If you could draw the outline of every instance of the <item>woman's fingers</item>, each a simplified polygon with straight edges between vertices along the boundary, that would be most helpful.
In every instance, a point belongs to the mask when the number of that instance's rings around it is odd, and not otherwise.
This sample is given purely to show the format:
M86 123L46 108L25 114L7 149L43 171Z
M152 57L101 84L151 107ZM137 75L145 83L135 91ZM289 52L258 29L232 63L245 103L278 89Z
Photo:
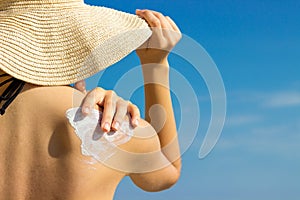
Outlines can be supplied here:
M115 99L114 101L115 96L114 92L110 91L107 91L99 87L97 87L88 93L84 99L82 105L81 104L82 110L83 115L88 115L92 109L96 108L100 106L104 107L103 112L102 119L100 124L101 128L104 132L109 132L111 127L111 123L114 116L115 110Z
M104 132L109 132L111 128L111 126L116 110L116 101L117 97L114 91L107 91L104 102L103 107L103 113L101 123L101 127Z
M127 114L127 112L128 102L123 100L124 99L120 98L119 99L116 104L116 110L113 120L112 126L110 126L114 129L112 130L118 130L121 124L121 123L124 119L124 118Z
M139 16L145 19L151 28L152 27L173 30L178 32L179 30L179 29L172 19L170 17L166 16L159 12L150 10L137 10L136 13Z
M173 39L174 35L173 37L175 31L173 29L172 25L170 23L164 15L160 13L155 11L151 11L160 21L162 30L161 30L164 37L164 40L168 41ZM168 50L167 48L166 50Z
M150 51L147 52L137 51L138 55L140 56L140 58L153 56L151 57L158 57L157 53L154 49L160 50L162 57L166 57L171 50L178 42L181 38L181 34L179 29L172 19L169 17L164 16L164 15L159 12L154 11L150 10L137 10L136 12L138 16L144 18L152 29L153 33L151 37L147 42L147 46L143 45L140 49L144 48L149 49L153 49L153 51L149 52ZM147 53L147 55L143 54Z
M155 17L157 17L160 21L161 27L162 29L166 29L171 30L172 28L171 24L169 22L164 15L158 12L154 11L149 11L152 12Z
M149 10L138 10L137 9L136 14L146 20L150 27L154 27L161 28L161 24L159 19Z
M140 116L140 112L137 106L133 104L129 101L126 101L119 97L117 102L116 105L116 110L112 124L112 126L111 126L113 130L118 130L121 125L122 121L123 121L125 116L127 116L127 114L130 114L131 118L131 123L133 127L137 127L139 123Z
M172 27L173 30L180 33L181 31L180 30L174 21L168 16L166 16L166 19Z
M138 125L140 117L140 112L137 106L128 101L125 100L118 96L114 91L110 90L105 90L99 87L89 92L84 99L81 106L82 108L82 112L84 115L88 115L92 109L97 108L103 108L102 113L102 118L100 124L101 129L105 132L108 132L112 130L118 130L122 122L129 113L131 117L131 123L133 127L139 126Z
M135 105L129 102L128 108L127 110L128 112L131 116L131 122L132 126L136 127L137 126L139 125L140 116L140 112L138 107Z
M153 32L155 32L160 38L163 35L161 30L162 26L160 19L155 16L154 13L153 13L149 10L137 10L137 15L141 17L146 20L150 27L152 28Z
M97 106L103 104L104 99L106 94L106 91L104 89L97 87L88 93L84 99L81 106L82 110L82 113L85 115L89 114L91 110L95 108Z

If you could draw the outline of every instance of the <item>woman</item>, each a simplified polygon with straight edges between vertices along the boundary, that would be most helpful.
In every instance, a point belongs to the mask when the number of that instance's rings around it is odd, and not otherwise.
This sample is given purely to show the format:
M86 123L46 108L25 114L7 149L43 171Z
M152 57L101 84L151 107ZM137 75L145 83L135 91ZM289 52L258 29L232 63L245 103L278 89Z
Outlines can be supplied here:
M157 12L146 10L137 10L136 14L147 21L153 32L152 37L137 50L142 66L145 85L146 121L139 120L138 126L133 129L129 139L125 142L114 146L113 153L101 160L91 154L87 155L83 153L85 149L89 153L88 147L81 147L83 142L76 131L76 124L71 127L72 120L68 120L65 116L66 111L80 106L83 111L94 106L95 109L100 109L97 105L104 106L104 111L101 123L104 132L108 132L109 126L116 130L120 128L120 132L124 132L117 124L129 123L130 117L124 117L124 111L120 112L120 108L124 109L127 105L120 105L125 102L120 99L111 91L105 91L99 88L93 90L85 97L82 93L61 84L53 86L42 86L34 82L35 77L27 78L11 71L7 63L1 62L1 75L5 72L11 74L0 77L2 83L13 77L26 81L23 85L16 82L14 88L20 89L16 98L13 94L7 98L5 114L0 117L1 136L0 145L0 173L1 177L0 188L0 199L81 199L112 199L117 185L125 176L129 176L136 185L147 191L159 191L170 187L179 179L181 165L174 116L171 101L168 76L169 69L168 60L168 52L180 39L180 31L171 19ZM67 0L50 0L46 1L38 0L20 4L35 8L37 4L51 10L56 6L72 2ZM14 6L20 6L19 1L12 1L8 8L6 4L0 3L0 11L7 9L16 10ZM154 105L159 105L163 110L158 109L151 113L151 119L149 113ZM0 89L1 95L11 86L3 85ZM129 106L129 113L137 116L136 111L130 111L135 107ZM81 76L72 80L78 81L85 77ZM163 125L154 123L164 121ZM114 135L119 131L107 133ZM149 124L152 118L153 127ZM2 44L0 48L7 47ZM50 78L57 77L52 74ZM72 0L78 4L78 0ZM90 113L95 111L89 109ZM15 68L19 67L15 64ZM116 113L112 112L116 109Z

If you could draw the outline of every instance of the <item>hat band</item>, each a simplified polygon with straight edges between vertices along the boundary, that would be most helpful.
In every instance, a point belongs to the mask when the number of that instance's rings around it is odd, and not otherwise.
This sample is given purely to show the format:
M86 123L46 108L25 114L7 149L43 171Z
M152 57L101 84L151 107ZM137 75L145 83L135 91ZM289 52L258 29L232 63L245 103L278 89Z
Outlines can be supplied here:
M2 11L12 9L16 9L35 8L42 8L61 7L70 7L84 4L84 1L82 0L0 0L0 11Z

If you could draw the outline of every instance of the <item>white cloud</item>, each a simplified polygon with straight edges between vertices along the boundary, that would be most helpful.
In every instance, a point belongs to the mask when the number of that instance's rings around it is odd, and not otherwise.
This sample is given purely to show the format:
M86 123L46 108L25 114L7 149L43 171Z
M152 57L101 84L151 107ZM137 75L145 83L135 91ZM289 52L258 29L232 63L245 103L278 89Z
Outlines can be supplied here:
M244 131L237 134L228 133L224 132L223 136L219 142L218 147L229 150L233 150L240 151L241 149L257 154L262 154L266 155L279 156L292 159L299 158L300 145L300 125L296 122L300 120L296 120L288 124L275 124L266 126L258 126L242 130Z
M272 94L267 98L265 100L265 105L271 107L285 107L296 106L300 106L300 92L296 91L289 91L285 92L280 92Z
M225 129L217 146L225 150L238 151L242 150L258 154L264 154L289 158L293 159L300 157L299 150L300 152L300 117L295 118L295 115L288 117L291 110L286 108L293 108L297 113L297 110L300 105L300 91L294 88L290 88L286 90L269 91L265 92L261 91L242 91L229 93L230 113L227 117ZM284 110L277 110L277 108L283 108ZM282 116L286 116L283 119Z
M290 88L286 90L268 91L246 91L230 92L228 95L228 114L226 118L225 128L222 133L221 137L216 147L223 150L238 151L244 151L255 154L263 154L293 159L300 158L300 154L298 153L300 150L300 118L296 115L291 116L290 112L294 110L297 112L294 108L300 105L300 89L299 91L294 88ZM289 107L293 109L284 109Z

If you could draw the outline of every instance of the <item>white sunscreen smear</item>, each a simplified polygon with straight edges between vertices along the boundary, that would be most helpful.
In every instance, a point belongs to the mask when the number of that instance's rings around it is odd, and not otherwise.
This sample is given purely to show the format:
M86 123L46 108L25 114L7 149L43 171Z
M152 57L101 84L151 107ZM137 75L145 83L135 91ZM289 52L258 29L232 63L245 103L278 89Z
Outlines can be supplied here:
M67 110L66 115L70 123L75 130L76 135L80 138L81 142L81 150L82 154L86 156L90 156L99 161L102 162L106 160L112 156L117 150L117 145L123 144L127 142L132 138L133 134L133 130L131 126L128 121L123 121L118 131L106 133L104 133L100 127L100 123L102 116L102 112L93 109L87 116L83 115L80 107Z

